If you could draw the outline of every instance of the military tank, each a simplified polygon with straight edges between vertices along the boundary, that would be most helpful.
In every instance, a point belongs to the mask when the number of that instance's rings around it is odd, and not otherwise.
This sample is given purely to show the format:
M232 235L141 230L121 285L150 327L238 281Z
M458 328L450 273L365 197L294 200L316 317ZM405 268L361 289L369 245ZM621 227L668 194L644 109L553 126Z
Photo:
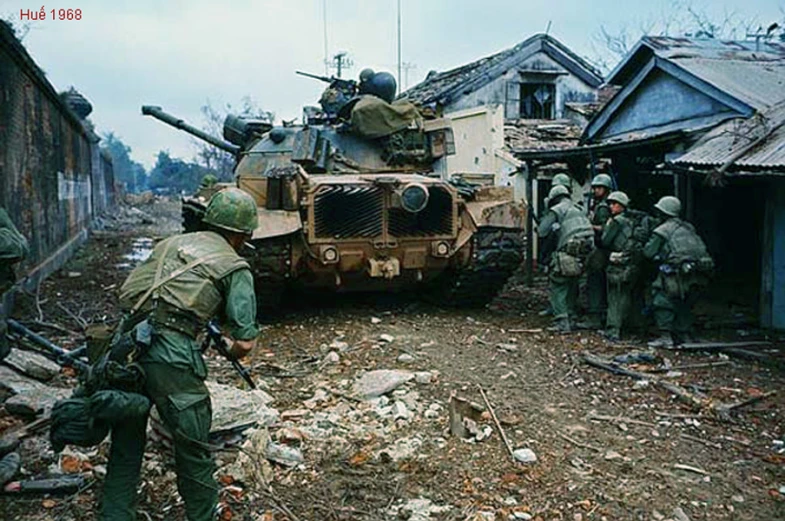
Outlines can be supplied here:
M394 99L396 88L392 75L364 70L359 82L300 73L329 83L316 107L304 107L303 123L272 126L269 122L229 115L224 122L223 140L205 133L156 107L144 105L141 112L192 134L236 156L235 185L253 195L258 205L258 226L245 253L254 273L260 309L275 308L289 287L328 288L338 291L390 291L416 288L445 305L484 305L498 292L522 260L527 204L514 198L512 188L476 185L448 178L446 157L456 152L449 118L425 118L411 102ZM218 184L183 200L184 231L198 231L208 198L222 186Z

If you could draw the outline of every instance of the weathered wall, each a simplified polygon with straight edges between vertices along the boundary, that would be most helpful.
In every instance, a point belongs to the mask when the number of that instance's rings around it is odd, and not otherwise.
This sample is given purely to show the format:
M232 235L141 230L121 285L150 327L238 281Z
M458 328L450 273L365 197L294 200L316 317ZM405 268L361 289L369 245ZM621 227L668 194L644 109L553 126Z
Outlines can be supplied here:
M446 107L444 112L452 112L480 106L500 104L504 106L507 99L507 86L509 82L520 82L529 71L545 70L559 72L554 81L556 93L555 112L555 119L560 119L564 117L564 103L571 101L587 102L596 100L597 90L571 74L543 51L531 56L509 71L487 85L475 91L460 97L452 104Z
M111 161L105 161L93 168L93 155L97 154L82 123L67 107L5 24L0 22L0 153L0 204L5 207L20 230L30 241L30 255L19 272L29 275L33 282L60 266L75 247L87 237L87 229L97 209L105 209L112 199ZM98 186L97 193L93 193L93 186Z

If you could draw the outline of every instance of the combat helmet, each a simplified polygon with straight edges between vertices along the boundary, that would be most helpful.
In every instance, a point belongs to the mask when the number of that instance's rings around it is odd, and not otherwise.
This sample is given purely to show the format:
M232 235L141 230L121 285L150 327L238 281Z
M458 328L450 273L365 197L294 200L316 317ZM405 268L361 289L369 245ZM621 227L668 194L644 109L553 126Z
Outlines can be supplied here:
M672 196L663 196L654 206L655 208L662 212L662 213L671 217L678 217L681 211L681 204L680 200L676 197Z
M597 187L604 187L610 190L613 188L613 184L612 180L610 176L606 174L598 174L592 179L591 186L592 188Z
M562 186L568 189L572 186L572 180L567 174L563 173L559 173L554 176L551 182L551 187Z
M257 208L254 199L246 192L238 188L226 188L212 196L207 206L203 220L204 223L223 229L244 234L252 234L258 225Z
M608 196L607 201L608 203L615 202L625 207L625 208L629 206L630 199L626 193L622 191L614 191Z
M561 198L570 196L570 194L566 187L561 185L557 185L552 187L548 195L546 200L548 205L551 206L557 202Z

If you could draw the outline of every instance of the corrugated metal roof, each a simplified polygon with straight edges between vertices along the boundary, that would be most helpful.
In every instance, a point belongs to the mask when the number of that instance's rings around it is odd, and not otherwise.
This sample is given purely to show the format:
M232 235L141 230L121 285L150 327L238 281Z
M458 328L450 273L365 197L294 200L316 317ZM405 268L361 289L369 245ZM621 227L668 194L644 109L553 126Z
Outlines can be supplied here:
M774 106L747 119L734 119L720 125L708 133L684 154L671 163L678 165L712 167L724 165L738 154L743 154L734 161L730 171L741 169L770 169L781 170L785 169L785 99ZM747 151L743 150L762 138L762 141Z
M757 61L730 59L681 58L672 57L670 61L697 77L756 109L762 110L785 97L785 59L774 61Z
M697 57L715 59L751 59L755 61L775 60L785 58L785 43L774 40L759 39L759 41L751 40L736 41L715 39L659 36L644 36L641 42L653 50L659 56L672 59L690 57Z

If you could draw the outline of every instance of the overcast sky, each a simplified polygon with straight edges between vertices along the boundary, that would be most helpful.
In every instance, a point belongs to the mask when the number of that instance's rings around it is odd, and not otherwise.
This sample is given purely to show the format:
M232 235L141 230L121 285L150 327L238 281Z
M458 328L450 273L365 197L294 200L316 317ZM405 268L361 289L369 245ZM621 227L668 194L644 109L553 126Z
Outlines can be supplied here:
M295 69L324 74L324 6L326 2L327 40L329 54L347 50L355 63L345 76L355 77L364 66L395 73L397 61L397 0L237 0L230 3L205 0L172 1L140 0L74 0L45 4L46 8L81 8L81 21L35 21L22 42L59 92L73 85L95 106L91 117L100 133L115 131L132 149L133 158L150 168L159 149L167 149L183 159L192 159L195 147L186 135L140 114L141 104L155 104L199 126L203 124L199 108L209 100L215 105L238 104L243 96L251 96L263 109L274 112L279 120L299 118L303 104L315 104L323 87L319 82L294 75ZM673 12L674 0L402 0L402 61L416 66L408 72L409 87L422 79L429 70L445 70L517 44L535 33L546 31L583 56L594 57L598 53L594 39L602 25L614 32L625 26L634 33L644 23L662 19ZM764 26L785 19L785 0L696 0L690 3L697 10L719 20L730 14L734 19L755 20ZM0 17L18 16L20 9L41 8L29 0L0 0Z

